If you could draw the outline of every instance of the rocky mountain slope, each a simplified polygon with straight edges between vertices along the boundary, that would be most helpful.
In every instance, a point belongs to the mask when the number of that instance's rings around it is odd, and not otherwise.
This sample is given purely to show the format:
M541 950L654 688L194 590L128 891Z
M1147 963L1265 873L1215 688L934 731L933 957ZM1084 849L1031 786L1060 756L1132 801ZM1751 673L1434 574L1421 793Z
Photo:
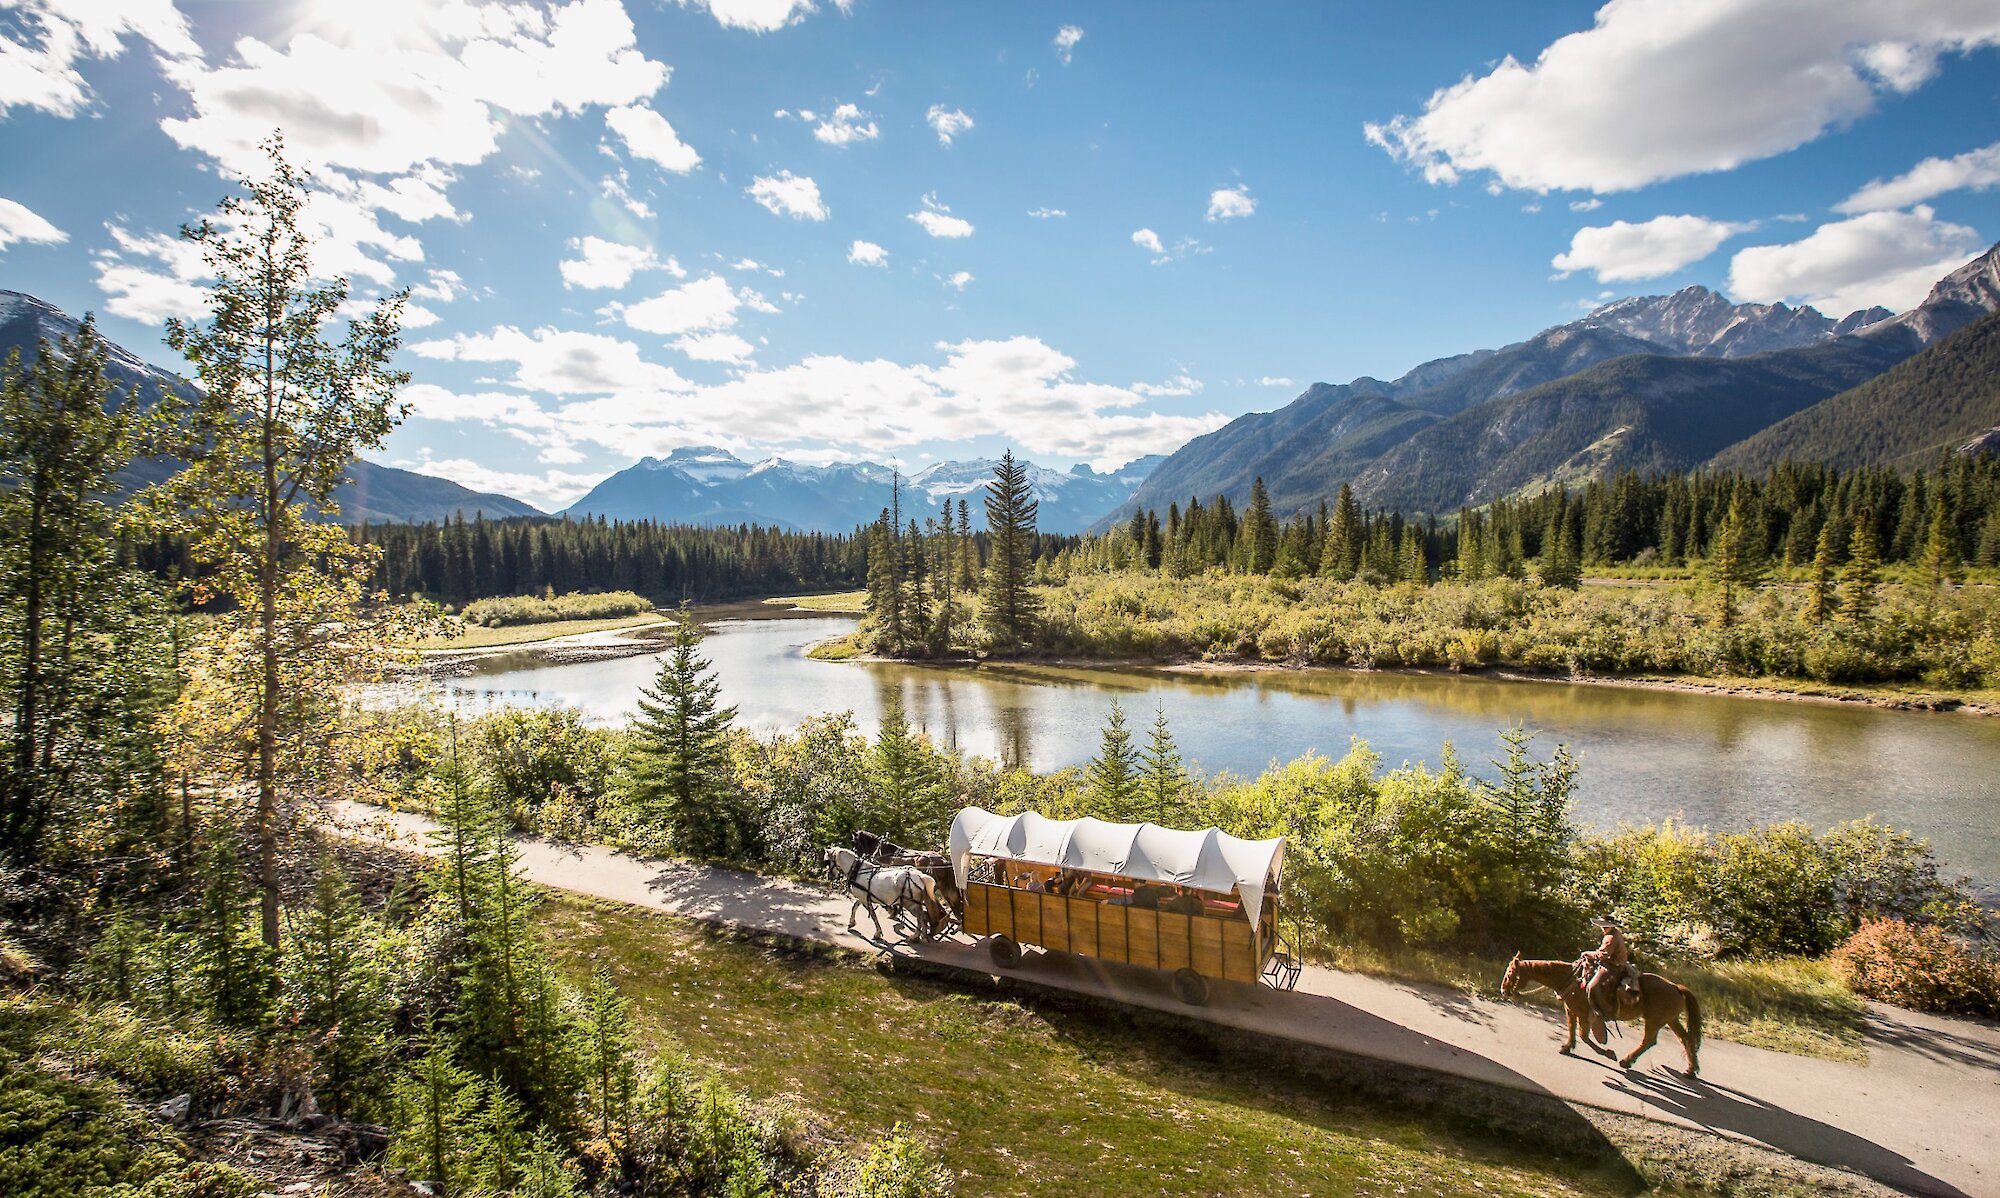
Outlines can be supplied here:
M680 447L663 458L648 457L606 479L566 511L568 515L715 525L761 523L802 530L845 531L874 520L890 502L894 469L871 461L815 466L776 457L752 464L714 446ZM1040 503L1038 526L1046 532L1077 532L1127 500L1159 458L1143 458L1106 475L1081 465L1066 473L1026 463L1032 491ZM904 519L934 517L943 502L965 499L972 507L975 526L983 527L982 501L996 461L941 462L903 478Z
M1110 523L1131 509L1223 493L1240 503L1260 475L1281 512L1310 507L1351 481L1366 503L1412 511L1446 511L1520 489L1618 468L1686 468L1880 373L2000 305L2000 255L1990 252L1942 281L1922 306L1896 317L1877 307L1834 320L1810 307L1732 303L1706 288L1620 300L1511 346L1429 361L1391 383L1365 377L1342 385L1315 384L1282 410L1245 415L1169 456Z
M460 513L469 518L480 513L496 518L542 515L538 509L505 495L476 492L448 480L359 459L349 469L349 480L334 492L344 522L413 523L447 520ZM81 322L39 299L19 292L0 290L0 359L17 348L25 361L33 361L40 339L55 344L60 337L75 335ZM193 385L149 364L123 347L109 343L107 375L121 391L137 387L142 405L152 406L170 389L186 391ZM162 460L136 462L129 473L134 486L162 478L170 467Z

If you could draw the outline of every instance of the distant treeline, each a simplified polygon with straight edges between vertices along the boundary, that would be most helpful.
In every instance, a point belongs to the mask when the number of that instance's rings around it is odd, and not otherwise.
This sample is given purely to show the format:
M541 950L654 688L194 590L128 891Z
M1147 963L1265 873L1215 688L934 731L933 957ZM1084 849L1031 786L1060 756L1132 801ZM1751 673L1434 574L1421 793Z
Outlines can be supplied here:
M1652 566L1677 569L1708 558L1733 503L1743 513L1749 552L1777 566L1810 563L1823 526L1833 523L1832 544L1848 546L1856 523L1869 522L1886 562L1919 562L1938 508L1958 562L1985 567L2000 565L2000 457L1962 456L1910 473L1877 467L1844 470L1787 462L1763 474L1620 474L1568 490L1553 487L1532 497L1500 499L1483 508L1461 510L1454 524L1419 524L1394 513L1363 512L1344 486L1335 501L1282 522L1274 517L1260 481L1241 513L1223 496L1139 512L1109 532L1068 547L1050 565L1054 575L1148 568L1183 577L1213 569L1282 576L1317 575L1382 583L1569 573L1585 567Z

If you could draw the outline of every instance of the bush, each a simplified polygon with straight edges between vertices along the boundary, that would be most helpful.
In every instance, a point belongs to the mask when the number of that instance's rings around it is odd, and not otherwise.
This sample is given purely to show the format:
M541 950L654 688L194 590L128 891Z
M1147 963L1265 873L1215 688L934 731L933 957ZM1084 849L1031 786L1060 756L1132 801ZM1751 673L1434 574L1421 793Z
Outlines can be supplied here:
M1843 980L1857 993L1876 1000L1917 1010L1980 1015L2000 1014L2000 963L1991 954L1971 952L1939 927L1914 925L1898 919L1871 919L1833 953L1832 961Z
M535 597L529 596L483 599L467 603L460 616L469 625L496 627L578 620L606 619L647 613L656 609L654 603L633 592L620 591L596 594L573 593L557 597Z

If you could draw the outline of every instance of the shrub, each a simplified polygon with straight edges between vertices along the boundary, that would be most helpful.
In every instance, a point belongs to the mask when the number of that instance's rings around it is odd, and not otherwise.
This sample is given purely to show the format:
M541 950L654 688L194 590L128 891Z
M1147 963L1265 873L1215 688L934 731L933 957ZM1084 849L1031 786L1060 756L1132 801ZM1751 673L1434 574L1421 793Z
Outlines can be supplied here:
M607 619L652 612L655 604L630 590L598 594L575 593L551 598L526 596L482 599L467 604L460 615L467 624L496 627L578 620Z
M2000 1014L2000 963L1990 954L1973 953L1938 927L1914 925L1899 919L1871 919L1833 953L1833 962L1842 979L1857 993L1883 1002L1918 1010L1987 1015Z

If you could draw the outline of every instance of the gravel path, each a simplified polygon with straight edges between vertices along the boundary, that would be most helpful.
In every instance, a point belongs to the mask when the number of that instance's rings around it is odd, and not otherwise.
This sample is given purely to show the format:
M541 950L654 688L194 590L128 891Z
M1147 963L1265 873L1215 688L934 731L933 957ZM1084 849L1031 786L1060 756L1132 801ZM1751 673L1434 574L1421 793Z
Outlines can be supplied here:
M1218 982L1210 1005L1192 1013L1218 1023L1737 1138L1819 1164L1849 1169L1909 1193L2000 1198L2000 1027L1875 1006L1866 1035L1869 1063L1864 1066L1793 1056L1716 1040L1704 1044L1699 1082L1680 1076L1681 1048L1670 1031L1632 1074L1589 1056L1566 1058L1557 1054L1562 1028L1554 1010L1485 1000L1447 990L1310 967L1293 994ZM696 918L873 952L884 947L846 930L848 904L828 890L739 871L634 857L598 846L567 846L521 837L521 866L537 884ZM1063 955L1031 953L1015 970L996 969L981 946L964 939L921 947L894 946L930 961L1188 1015L1159 973ZM423 816L341 803L333 816L352 835L422 850L428 822Z

